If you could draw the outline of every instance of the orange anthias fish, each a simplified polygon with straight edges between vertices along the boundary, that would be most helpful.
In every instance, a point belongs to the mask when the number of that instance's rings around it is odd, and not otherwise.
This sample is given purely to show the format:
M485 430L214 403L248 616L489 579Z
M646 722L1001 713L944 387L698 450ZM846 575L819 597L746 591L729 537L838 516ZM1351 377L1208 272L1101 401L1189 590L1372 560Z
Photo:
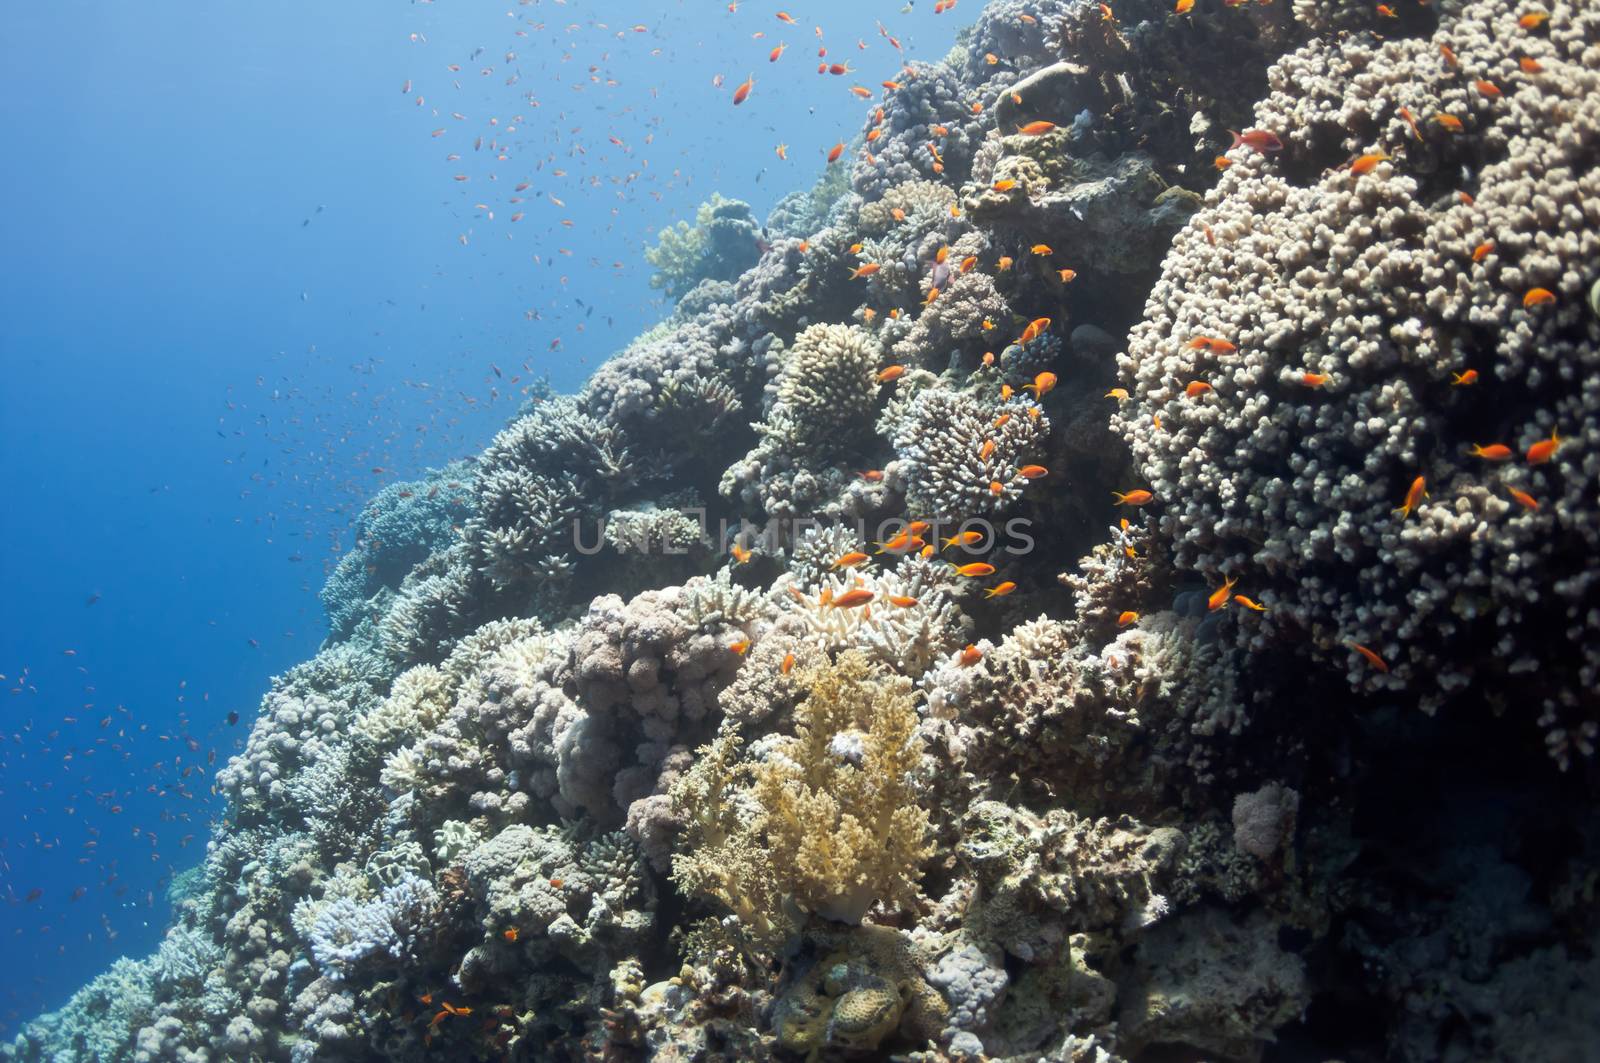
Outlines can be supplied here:
M1053 373L1046 371L1038 374L1032 383L1025 386L1024 390L1034 391L1036 398L1040 398L1053 389L1057 382L1057 376Z
M745 564L752 558L752 552L735 541L730 546L730 552L737 564Z
M1022 466L1018 471L1018 475L1027 480L1042 479L1048 475L1048 470L1045 466L1034 464Z
M898 364L889 366L877 374L876 378L878 382L883 383L893 382L903 376L907 369L905 365Z
M1332 378L1327 374L1307 372L1301 374L1300 380L1303 385L1313 388L1317 388L1326 384Z
M749 96L753 88L754 79L752 73L746 80L735 89L733 96L732 101L735 106L742 104Z
M1374 668L1380 672L1388 673L1389 667L1382 657L1369 648L1352 640L1346 640L1344 644L1359 654Z
M1203 381L1196 380L1189 383L1185 388L1185 396L1192 398L1213 390L1212 385Z
M944 549L948 549L953 546L968 546L980 542L983 538L983 533L979 531L965 531L942 540Z
M842 555L833 562L832 567L836 569L853 567L869 560L868 554L858 551L852 551Z
M1238 350L1234 344L1224 339L1205 335L1201 335L1190 340L1188 344L1190 349L1207 349L1215 353L1228 353Z
M1470 368L1462 372L1452 374L1452 379L1451 386L1470 386L1476 384L1479 378L1477 370Z
M989 588L985 588L984 594L986 598L991 598L1005 596L1011 594L1016 588L1016 584L1012 581L1006 581Z
M1403 520L1407 519L1411 513L1423 498L1429 497L1424 476L1419 475L1415 479L1408 490L1402 505L1395 510Z
M1485 446L1474 444L1469 451L1470 455L1489 461L1506 461L1512 457L1513 453L1508 445L1496 443Z
M839 595L832 602L833 608L850 608L867 605L875 599L874 592L861 588L855 588Z
M842 141L837 143L828 153L826 161L830 164L837 162L842 155L844 150L844 144Z
M924 543L909 531L904 531L885 542L878 542L874 544L878 547L877 553L903 553L919 547Z
M1237 581L1237 577L1229 577L1221 587L1212 593L1208 599L1208 611L1214 611L1223 608L1227 604L1232 588Z
M1522 305L1526 308L1551 304L1557 300L1553 292L1543 287L1536 287L1529 290L1523 298Z
M978 578L994 574L996 570L994 565L984 562L976 562L954 567L958 575L969 578Z
M1036 136L1046 134L1057 127L1054 123L1042 120L1037 120L1017 127L1018 134L1029 136Z
M1539 503L1531 495L1512 486L1507 485L1507 491L1514 500L1525 508L1531 511L1537 511L1539 508Z
M1032 254L1040 256L1048 256L1054 253L1049 244L1039 243L1031 246L1030 250Z
M729 644L728 649L738 655L743 656L749 649L751 645L751 640L746 638Z
M1118 627L1125 627L1137 621L1139 617L1138 613L1132 610L1128 610L1121 613L1117 618L1116 623Z
M1227 130L1232 138L1229 151L1244 145L1260 153L1274 153L1282 150L1284 145L1276 134L1266 130L1251 129L1241 133L1231 130Z
M1141 506L1150 502L1154 499L1153 493L1144 489L1136 489L1129 492L1112 492L1117 505Z
M509 942L517 942L519 935L519 928L513 927L503 931L503 937Z
M1048 317L1042 317L1032 320L1025 329L1018 341L1022 345L1026 345L1034 340L1050 326L1052 319Z
M960 653L958 658L958 662L961 666L965 667L973 665L982 660L983 654L979 648L972 644L968 644Z
M1529 447L1526 453L1526 458L1529 464L1542 464L1548 462L1553 456L1563 441L1556 432L1552 431L1551 437L1535 443Z
M853 270L850 275L852 279L871 276L879 272L881 268L881 264L877 263L866 263Z
M993 182L991 186L992 190L1002 192L1008 191L1017 186L1017 182L1013 179L1004 179Z
M1390 155L1380 152L1361 155L1351 163L1349 168L1351 173L1357 175L1363 175L1372 171L1379 163L1392 160Z
M1263 612L1267 611L1265 606L1242 594L1236 594L1232 597L1235 602L1248 609L1255 612Z
M780 665L780 674L787 675L791 672L797 659L792 651L785 655Z

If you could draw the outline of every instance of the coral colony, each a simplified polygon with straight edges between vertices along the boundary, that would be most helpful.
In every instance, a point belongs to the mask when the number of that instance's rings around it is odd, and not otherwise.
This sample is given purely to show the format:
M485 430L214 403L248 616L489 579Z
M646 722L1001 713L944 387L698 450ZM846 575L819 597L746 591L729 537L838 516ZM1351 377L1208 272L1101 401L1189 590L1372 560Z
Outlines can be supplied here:
M860 138L812 191L787 197L761 229L744 204L717 197L650 254L676 312L603 365L577 396L537 394L479 456L375 495L324 595L332 631L321 653L275 680L243 751L216 777L228 807L203 864L174 888L175 922L155 956L121 961L0 1053L12 1060L909 1060L1349 1059L1595 1059L1600 835L1592 796L1600 663L1600 8L1572 0L1373 3L995 0L941 64L914 64L865 111Z

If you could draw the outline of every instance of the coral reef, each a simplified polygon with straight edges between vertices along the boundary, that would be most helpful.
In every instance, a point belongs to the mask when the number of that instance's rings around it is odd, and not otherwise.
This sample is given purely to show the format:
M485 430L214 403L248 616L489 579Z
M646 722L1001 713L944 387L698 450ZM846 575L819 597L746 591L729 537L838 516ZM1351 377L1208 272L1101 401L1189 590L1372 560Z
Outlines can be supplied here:
M538 389L480 455L374 496L323 592L331 633L321 653L275 680L245 741L215 779L226 804L201 864L173 882L173 922L153 957L122 961L0 1049L6 1060L938 1060L1587 1059L1600 1039L1596 740L1600 735L1600 612L1593 607L1600 540L1600 12L1573 0L1520 10L1487 0L1421 5L1172 3L1168 0L992 0L942 62L912 62L865 116L860 151L775 207L761 241L746 205L716 198L650 253L672 314L601 365L576 397Z

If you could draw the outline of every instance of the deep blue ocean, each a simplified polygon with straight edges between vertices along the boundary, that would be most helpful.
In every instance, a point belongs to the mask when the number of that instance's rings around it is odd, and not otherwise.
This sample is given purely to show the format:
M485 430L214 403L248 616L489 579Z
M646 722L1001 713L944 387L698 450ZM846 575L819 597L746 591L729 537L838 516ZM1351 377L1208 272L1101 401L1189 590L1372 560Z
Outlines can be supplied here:
M4 740L0 761L0 940L10 977L0 980L0 1035L64 998L117 957L151 952L167 920L166 883L202 858L212 814L211 776L243 739L270 676L314 654L327 629L316 595L365 499L385 484L481 449L539 379L565 392L671 308L648 284L654 235L716 192L749 201L762 218L778 198L817 179L829 148L859 131L865 105L848 90L893 78L903 59L940 59L973 11L934 12L933 2L790 2L791 25L774 2L312 2L139 4L54 0L9 9L0 65L5 265L0 284L0 450L7 470L0 514L0 687ZM854 72L818 75L819 47ZM733 89L753 73L750 99L733 108Z

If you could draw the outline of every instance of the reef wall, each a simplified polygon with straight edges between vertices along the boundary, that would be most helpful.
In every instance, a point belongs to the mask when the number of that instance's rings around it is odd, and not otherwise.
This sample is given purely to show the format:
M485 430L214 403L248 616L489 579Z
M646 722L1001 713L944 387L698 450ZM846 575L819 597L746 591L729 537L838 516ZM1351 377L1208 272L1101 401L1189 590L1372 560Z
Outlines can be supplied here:
M321 654L275 680L244 749L217 777L229 808L156 956L121 962L0 1052L10 1060L833 1059L1165 1060L1592 1059L1600 978L1594 746L1600 715L1600 9L1570 0L1520 8L1497 2L1241 4L995 0L944 62L918 65L867 114L853 159L774 211L763 250L743 205L717 200L652 256L677 311L600 368L578 396L537 395L479 457L374 497L361 521L362 542L323 591L333 631Z

